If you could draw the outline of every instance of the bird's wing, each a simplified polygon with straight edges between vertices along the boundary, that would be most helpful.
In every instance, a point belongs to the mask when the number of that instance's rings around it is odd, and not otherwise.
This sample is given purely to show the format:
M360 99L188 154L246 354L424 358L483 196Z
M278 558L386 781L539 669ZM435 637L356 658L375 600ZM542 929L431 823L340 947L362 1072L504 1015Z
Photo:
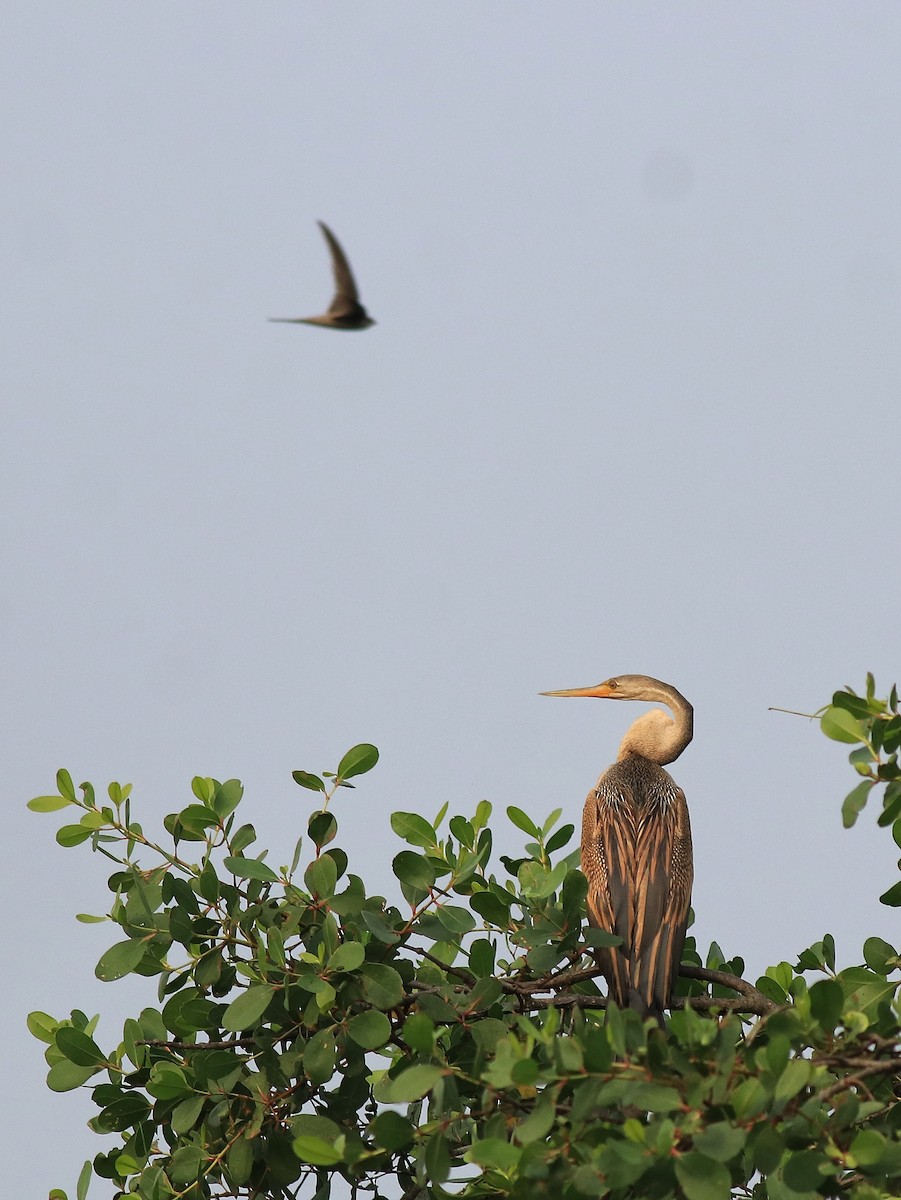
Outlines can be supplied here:
M587 910L590 924L623 938L623 947L601 948L595 952L596 960L607 981L611 998L622 1008L628 1005L630 986L628 963L624 952L630 943L631 917L629 904L628 847L623 844L623 832L619 823L610 821L608 800L595 788L589 794L584 805L581 850L581 867L588 880Z
M635 855L637 865L632 955L638 970L633 970L633 984L649 1007L661 1010L668 1006L674 981L678 972L684 940L693 879L691 836L687 804L683 791L674 785L658 796L643 811L643 818L639 824Z
M683 792L667 778L654 785L649 795L641 784L636 795L634 781L617 768L605 774L587 798L583 813L582 868L588 879L588 911L590 923L622 937L623 946L598 951L596 958L607 980L611 997L621 1008L628 1005L659 1016L668 1005L681 958L692 885L692 855L688 810Z
M354 311L360 306L355 281L348 261L340 245L332 232L324 222L320 221L318 223L329 247L331 256L336 289L335 296L327 312L338 315Z

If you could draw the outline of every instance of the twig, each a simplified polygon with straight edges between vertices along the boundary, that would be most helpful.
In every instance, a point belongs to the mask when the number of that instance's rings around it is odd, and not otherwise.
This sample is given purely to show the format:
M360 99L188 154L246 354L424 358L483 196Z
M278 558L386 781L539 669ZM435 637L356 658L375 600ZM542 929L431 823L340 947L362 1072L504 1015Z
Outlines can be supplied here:
M475 976L465 969L446 964L427 950L408 943L408 949L420 955L427 960L440 968L448 974L459 979L470 987L474 986L477 981Z
M845 1076L820 1091L816 1094L815 1099L820 1102L826 1101L834 1095L858 1085L866 1077L878 1074L882 1074L896 1071L898 1064L898 1060L891 1060L886 1062L872 1063L863 1067L853 1075Z

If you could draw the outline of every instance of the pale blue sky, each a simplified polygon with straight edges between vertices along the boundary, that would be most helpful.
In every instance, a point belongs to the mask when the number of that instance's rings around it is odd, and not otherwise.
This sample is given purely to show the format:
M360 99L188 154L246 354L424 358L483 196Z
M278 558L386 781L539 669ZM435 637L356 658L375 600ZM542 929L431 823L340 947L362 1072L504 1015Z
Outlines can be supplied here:
M3 750L10 859L5 875L6 1003L17 1104L4 1125L11 1145L33 1144L32 1121L54 1131L52 1151L12 1167L10 1195L72 1186L81 1162L106 1144L85 1129L89 1101L45 1092L40 1045L23 1032L28 1009L104 1011L101 1042L117 1041L123 1016L153 999L153 981L99 985L91 970L115 930L74 924L73 913L107 906L103 863L53 842L57 820L24 812L64 764L77 779L130 781L146 827L188 801L191 775L240 776L248 789L243 813L283 862L310 809L290 770L331 768L353 742L375 741L381 765L337 804L344 846L373 884L391 888L391 810L520 806L540 816L562 804L572 819L639 707L540 700L539 690L585 685L619 672L646 672L675 683L696 706L696 740L672 770L688 795L695 832L697 937L745 954L755 972L832 930L847 963L870 932L895 939L897 921L875 898L893 879L896 849L868 811L855 832L840 830L839 801L854 782L841 750L805 721L767 712L770 704L811 710L871 669L886 692L899 664L896 417L901 369L901 7L885 4L499 3L79 5L16 3L5 35L2 211L5 387L0 422ZM266 323L267 316L321 312L332 284L316 218L328 220L347 250L377 327L359 336Z

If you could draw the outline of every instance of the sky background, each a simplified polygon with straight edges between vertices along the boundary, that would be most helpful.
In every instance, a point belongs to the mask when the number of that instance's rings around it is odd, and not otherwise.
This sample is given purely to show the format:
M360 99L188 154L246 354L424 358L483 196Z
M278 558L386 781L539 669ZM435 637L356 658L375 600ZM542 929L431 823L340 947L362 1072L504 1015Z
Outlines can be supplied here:
M89 1095L47 1093L42 1048L23 1028L28 1010L103 1012L100 1044L116 1044L124 1017L155 1001L155 980L95 981L92 968L116 930L73 921L109 906L104 860L55 845L59 817L25 812L65 765L77 780L133 782L137 816L149 830L190 800L191 776L240 777L247 791L241 811L277 863L286 861L314 800L291 781L291 769L332 770L350 745L371 740L382 750L378 769L334 802L352 869L392 895L392 810L471 812L482 797L494 803L500 852L522 846L502 812L512 803L539 817L560 805L577 824L584 796L643 707L543 699L536 693L638 671L672 682L695 704L696 739L672 769L692 808L697 938L746 956L750 977L832 931L841 965L859 961L865 936L897 940L897 915L876 900L894 879L896 849L869 809L853 832L840 829L839 802L855 782L842 748L771 705L812 711L871 669L883 694L899 676L898 397L901 368L901 7L891 3L491 3L125 5L14 3L4 32L2 238L4 400L0 409L0 691L7 848L3 884L8 1145L42 1145L40 1156L7 1157L10 1196L73 1187L81 1162L109 1144L88 1131ZM376 327L362 335L266 323L266 317L321 313L332 292L320 217L343 241Z

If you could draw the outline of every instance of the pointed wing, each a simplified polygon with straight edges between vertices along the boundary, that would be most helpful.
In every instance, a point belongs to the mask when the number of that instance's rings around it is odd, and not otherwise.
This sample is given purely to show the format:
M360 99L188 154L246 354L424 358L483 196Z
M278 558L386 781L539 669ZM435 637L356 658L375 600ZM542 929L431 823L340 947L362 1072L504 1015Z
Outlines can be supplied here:
M358 294L354 278L348 261L340 245L332 232L324 222L320 221L318 223L328 245L331 255L336 292L328 311L331 315L344 316L356 313L360 308Z

